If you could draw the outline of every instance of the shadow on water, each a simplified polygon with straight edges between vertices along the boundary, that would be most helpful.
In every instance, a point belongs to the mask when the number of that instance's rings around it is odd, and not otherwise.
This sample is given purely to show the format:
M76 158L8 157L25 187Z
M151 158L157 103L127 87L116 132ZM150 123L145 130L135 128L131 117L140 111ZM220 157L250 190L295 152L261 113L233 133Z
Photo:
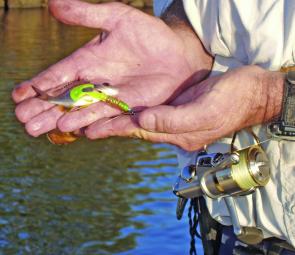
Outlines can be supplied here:
M189 243L187 231L187 221L177 222L174 215L176 199L170 191L177 172L175 155L170 147L165 145L154 145L137 140L113 139L91 142L84 139L65 147L52 146L44 137L35 139L26 135L22 126L14 118L14 106L10 98L10 93L14 85L33 76L51 64L67 55L93 37L98 31L62 25L49 16L46 10L36 9L34 10L11 10L6 14L0 12L0 138L0 254L121 254L136 254L140 255L157 253L164 254L188 254Z

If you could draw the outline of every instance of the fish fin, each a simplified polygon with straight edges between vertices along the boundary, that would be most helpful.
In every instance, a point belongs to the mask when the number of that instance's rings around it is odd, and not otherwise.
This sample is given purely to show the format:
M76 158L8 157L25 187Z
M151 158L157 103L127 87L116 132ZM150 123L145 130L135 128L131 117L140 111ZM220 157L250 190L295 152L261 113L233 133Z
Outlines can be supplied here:
M41 90L34 86L32 86L33 90L34 90L38 97L39 98L43 100L46 100L46 102L49 98L48 94L45 92Z
M81 109L82 108L78 106L76 107L72 107L72 108L68 110L68 112L72 112L77 111Z
M71 112L77 111L84 108L86 108L90 105L86 105L82 106L77 106L73 107L68 111Z
M58 109L62 112L66 112L71 111L69 109L61 105L58 105Z

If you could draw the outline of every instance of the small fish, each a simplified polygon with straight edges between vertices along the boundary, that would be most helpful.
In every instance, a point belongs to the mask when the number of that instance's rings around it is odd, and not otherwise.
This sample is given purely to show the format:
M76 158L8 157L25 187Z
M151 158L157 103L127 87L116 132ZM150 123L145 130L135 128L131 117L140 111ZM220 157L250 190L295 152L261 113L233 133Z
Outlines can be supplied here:
M106 83L100 84L94 84L87 81L75 81L70 83L62 84L55 88L47 91L42 91L34 86L33 88L39 98L41 99L60 106L62 111L71 111L86 107L94 103L99 102L104 102L115 107L120 109L126 114L132 115L136 113L124 102L116 98L115 96L118 95L118 89ZM73 142L77 140L79 136L78 136L72 132L62 132L57 129L54 129L47 134L47 137L51 143L60 145L64 144L68 144Z
M54 89L44 92L35 87L33 87L39 98L54 104L59 105L71 110L86 107L97 102L104 102L108 104L116 107L123 111L124 113L133 114L132 109L124 102L120 100L115 97L118 93L118 89L107 84L95 84L88 82L81 81L77 82L78 81L64 85L61 85Z

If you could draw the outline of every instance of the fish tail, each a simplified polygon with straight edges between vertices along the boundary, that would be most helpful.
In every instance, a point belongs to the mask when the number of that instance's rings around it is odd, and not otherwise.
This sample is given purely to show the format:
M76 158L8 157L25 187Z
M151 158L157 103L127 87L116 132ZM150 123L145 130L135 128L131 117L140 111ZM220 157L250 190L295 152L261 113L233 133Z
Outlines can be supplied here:
M39 98L43 100L48 100L49 98L48 94L45 92L41 90L34 86L32 86L33 90L34 90L38 97Z

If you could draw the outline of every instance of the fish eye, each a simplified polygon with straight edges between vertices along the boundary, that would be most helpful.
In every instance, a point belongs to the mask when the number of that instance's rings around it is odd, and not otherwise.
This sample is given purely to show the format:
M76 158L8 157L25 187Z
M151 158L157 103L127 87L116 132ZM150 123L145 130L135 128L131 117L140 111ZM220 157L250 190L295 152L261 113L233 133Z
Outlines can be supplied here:
M106 82L102 83L103 86L110 86L110 83Z

